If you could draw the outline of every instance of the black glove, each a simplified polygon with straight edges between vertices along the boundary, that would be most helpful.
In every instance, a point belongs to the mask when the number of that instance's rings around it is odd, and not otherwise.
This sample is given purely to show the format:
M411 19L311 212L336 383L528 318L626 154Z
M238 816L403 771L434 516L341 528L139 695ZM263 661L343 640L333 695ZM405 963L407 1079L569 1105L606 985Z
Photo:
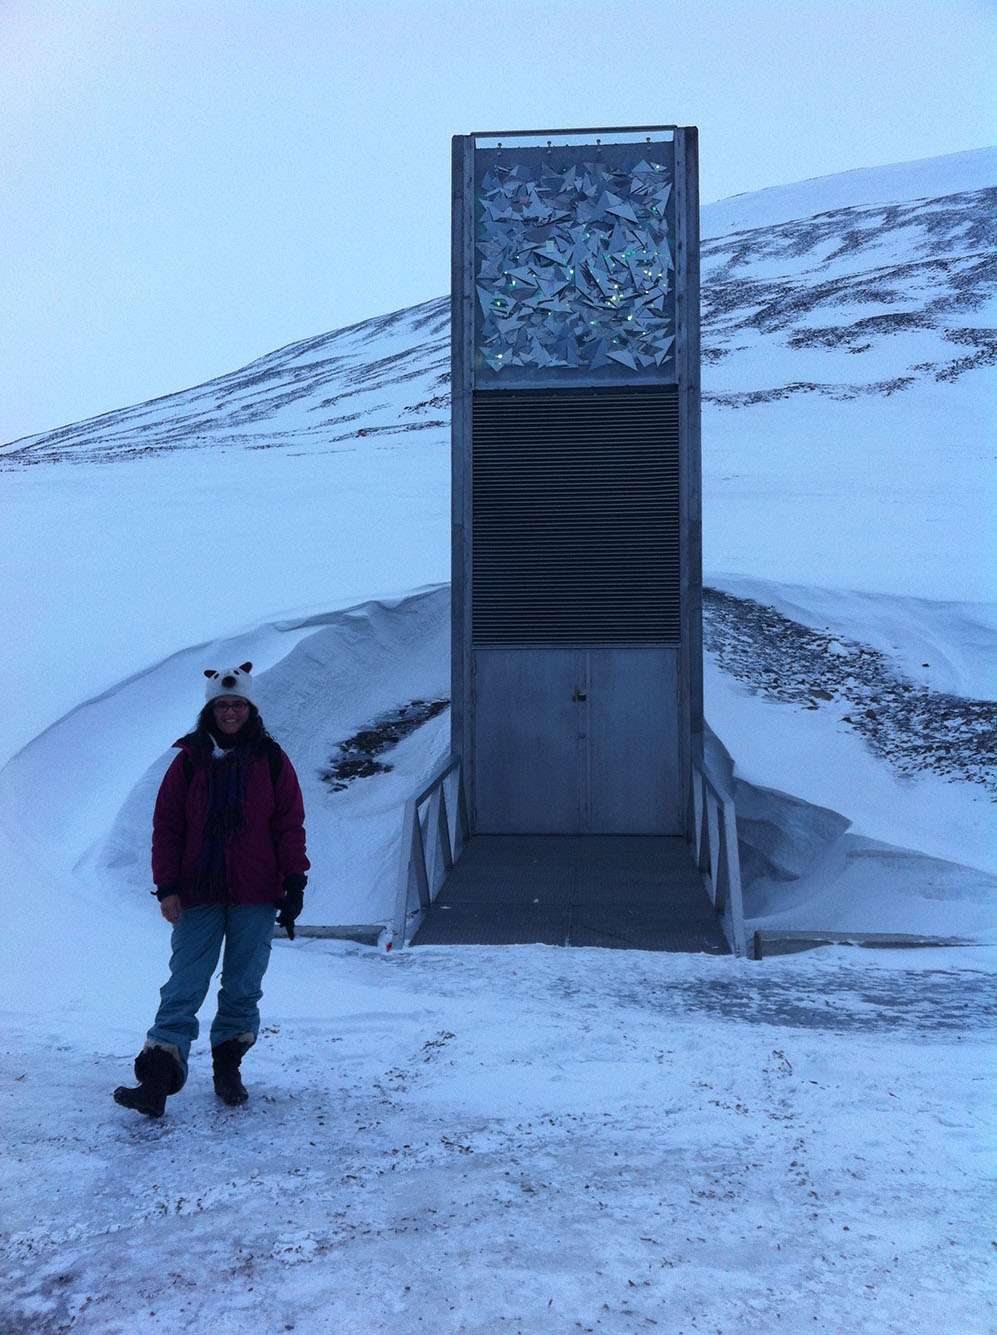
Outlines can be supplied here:
M294 923L302 911L303 903L303 892L307 882L307 877L301 873L285 876L283 883L283 900L278 903L279 911L276 921L277 925L286 930L289 940L295 940Z

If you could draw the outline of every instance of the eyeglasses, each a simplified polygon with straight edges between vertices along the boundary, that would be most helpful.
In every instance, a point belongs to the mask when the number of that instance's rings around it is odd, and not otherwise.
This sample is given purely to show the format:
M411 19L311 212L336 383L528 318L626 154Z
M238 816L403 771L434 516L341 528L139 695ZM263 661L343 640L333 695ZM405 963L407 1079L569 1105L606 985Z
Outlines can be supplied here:
M244 701L232 701L230 702L215 702L213 706L214 710L220 713L248 711L250 707L248 702Z

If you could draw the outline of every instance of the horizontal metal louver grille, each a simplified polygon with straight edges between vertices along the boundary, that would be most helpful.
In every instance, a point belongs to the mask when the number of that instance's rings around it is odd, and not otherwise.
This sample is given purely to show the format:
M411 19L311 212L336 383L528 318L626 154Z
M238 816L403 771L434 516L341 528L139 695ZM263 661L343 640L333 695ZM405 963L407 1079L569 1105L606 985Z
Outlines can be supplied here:
M623 390L549 390L476 392L473 397L472 483L472 638L474 644L677 644L680 634L679 460L677 390L670 386Z

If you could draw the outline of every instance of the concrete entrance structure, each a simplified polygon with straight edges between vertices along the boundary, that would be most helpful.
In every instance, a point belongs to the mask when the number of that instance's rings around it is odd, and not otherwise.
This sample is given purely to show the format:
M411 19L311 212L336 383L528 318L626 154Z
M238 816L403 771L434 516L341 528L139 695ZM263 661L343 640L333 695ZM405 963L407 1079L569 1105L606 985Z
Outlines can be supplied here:
M468 135L454 138L452 401L453 425L453 749L462 760L472 834L685 835L693 761L702 753L700 438L697 131L686 126L619 130Z
M628 129L467 135L453 140L452 403L453 513L452 592L452 754L406 810L394 934L415 944L527 941L744 953L733 802L703 760L698 179L697 131L687 126Z

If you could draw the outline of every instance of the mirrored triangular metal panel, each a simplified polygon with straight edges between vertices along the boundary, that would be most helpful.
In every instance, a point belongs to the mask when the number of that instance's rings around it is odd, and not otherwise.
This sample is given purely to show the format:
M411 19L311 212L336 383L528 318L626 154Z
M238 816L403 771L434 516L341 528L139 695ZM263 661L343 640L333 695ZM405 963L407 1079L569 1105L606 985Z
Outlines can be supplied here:
M501 383L549 377L557 381L577 375L613 380L660 379L670 362L675 337L673 179L672 144L665 142L541 148L516 146L476 151L475 279L478 307L475 362L478 379Z

